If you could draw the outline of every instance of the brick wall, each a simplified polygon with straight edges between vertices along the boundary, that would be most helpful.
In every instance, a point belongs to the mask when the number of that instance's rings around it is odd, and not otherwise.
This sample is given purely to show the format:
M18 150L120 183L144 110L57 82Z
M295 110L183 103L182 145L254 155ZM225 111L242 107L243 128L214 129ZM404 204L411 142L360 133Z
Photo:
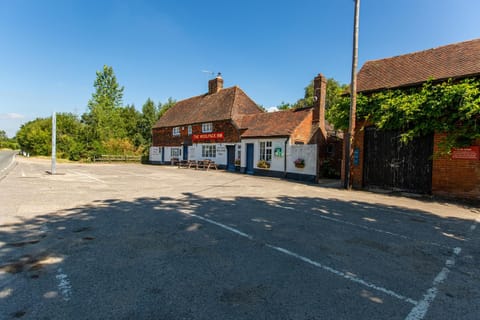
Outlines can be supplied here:
M180 126L180 136L173 136L173 127L155 128L152 131L153 146L178 146L184 144L188 145L192 144L192 137L188 135L188 125ZM213 132L224 132L224 142L240 142L240 136L239 132L229 119L224 121L212 122L213 126ZM202 124L192 124L192 134L202 134ZM210 141L206 140L201 143L218 142L220 141Z
M447 155L448 156L435 157L433 161L432 184L432 193L438 195L461 198L475 199L480 200L480 160L473 160L451 159L451 157ZM438 150L438 145L446 134L435 134L434 141L434 149L436 153ZM475 145L480 145L480 141L476 141Z
M295 129L291 135L291 139L292 143L299 142L303 143L304 144L308 144L309 141L311 136L312 122L312 112L310 112L310 113Z

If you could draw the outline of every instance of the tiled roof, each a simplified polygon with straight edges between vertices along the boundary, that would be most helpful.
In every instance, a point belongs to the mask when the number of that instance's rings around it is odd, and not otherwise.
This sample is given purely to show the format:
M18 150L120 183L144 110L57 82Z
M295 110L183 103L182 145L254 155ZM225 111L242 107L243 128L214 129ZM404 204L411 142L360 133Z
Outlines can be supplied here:
M242 117L240 124L240 128L247 129L241 136L242 138L265 137L271 137L290 136L298 125L313 111L310 107L305 109L281 111L264 113L255 115L250 115Z
M438 80L453 78L462 78L480 75L480 39L477 39L469 41L463 42L394 57L366 62L358 73L358 77L357 92L367 92L417 85L422 83L431 78Z
M191 124L209 122L232 119L237 121L242 115L249 114L259 113L263 112L257 106L238 86L223 89L216 93L210 94L206 94L179 101L160 118L154 126L154 128L165 127L172 127Z

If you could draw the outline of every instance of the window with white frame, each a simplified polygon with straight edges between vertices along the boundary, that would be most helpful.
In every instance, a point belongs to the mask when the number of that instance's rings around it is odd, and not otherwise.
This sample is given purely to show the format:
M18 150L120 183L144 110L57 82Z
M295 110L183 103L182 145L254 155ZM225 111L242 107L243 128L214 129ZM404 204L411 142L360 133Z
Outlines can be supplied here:
M216 156L216 145L203 145L202 148L202 157L207 158L215 158Z
M173 158L177 158L181 156L181 148L171 148L171 157Z
M213 131L213 124L211 123L203 123L202 126L202 133L208 133Z
M270 162L272 159L272 141L261 141L260 144L260 160L264 160L268 162Z
M172 135L175 136L180 136L180 127L174 127L172 130Z
M192 127L190 124L188 127L188 134L189 136L192 135Z

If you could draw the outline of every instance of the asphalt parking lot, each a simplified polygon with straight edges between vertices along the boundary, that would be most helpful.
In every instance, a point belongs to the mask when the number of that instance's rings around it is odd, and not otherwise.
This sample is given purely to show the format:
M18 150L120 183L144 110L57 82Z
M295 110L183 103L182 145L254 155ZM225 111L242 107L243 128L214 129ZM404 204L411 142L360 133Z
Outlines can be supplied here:
M480 236L478 228L480 210L474 206L420 198L409 198L356 191L346 191L329 187L216 171L198 171L173 167L126 164L57 164L57 175L48 175L49 162L45 160L19 158L0 183L0 319L383 319L480 319Z

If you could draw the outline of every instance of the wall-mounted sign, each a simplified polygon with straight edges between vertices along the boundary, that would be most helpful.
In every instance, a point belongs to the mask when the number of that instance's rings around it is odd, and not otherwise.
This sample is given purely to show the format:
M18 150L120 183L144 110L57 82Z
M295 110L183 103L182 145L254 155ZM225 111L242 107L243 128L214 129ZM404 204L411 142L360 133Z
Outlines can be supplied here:
M356 166L358 166L360 162L360 150L359 148L355 148L354 150L353 157L353 164Z
M471 147L463 148L453 148L451 154L451 158L453 159L474 160L480 160L480 146L469 146Z
M224 139L224 132L211 132L213 133L194 134L192 136L192 142L197 142L209 140L223 141Z
M274 156L277 157L282 157L283 155L282 148L280 147L275 147L274 152Z

